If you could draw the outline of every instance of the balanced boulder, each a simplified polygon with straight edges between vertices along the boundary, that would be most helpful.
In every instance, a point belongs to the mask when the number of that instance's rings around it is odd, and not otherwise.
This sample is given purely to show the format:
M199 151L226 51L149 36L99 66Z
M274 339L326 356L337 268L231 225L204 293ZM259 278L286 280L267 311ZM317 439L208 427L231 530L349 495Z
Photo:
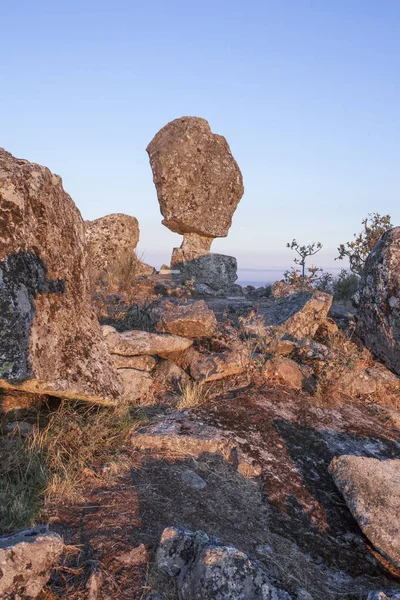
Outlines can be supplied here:
M51 173L47 168L14 157L0 148L0 386L27 392L101 402L115 400L121 391L122 386L103 340L100 327L90 305L85 246L85 229L83 220L71 197L64 191L60 177Z
M227 236L230 227L233 214L244 192L242 175L225 138L212 132L208 123L205 119L193 117L182 117L169 123L159 131L147 147L163 220L163 224L173 231L181 234L192 233L211 238Z

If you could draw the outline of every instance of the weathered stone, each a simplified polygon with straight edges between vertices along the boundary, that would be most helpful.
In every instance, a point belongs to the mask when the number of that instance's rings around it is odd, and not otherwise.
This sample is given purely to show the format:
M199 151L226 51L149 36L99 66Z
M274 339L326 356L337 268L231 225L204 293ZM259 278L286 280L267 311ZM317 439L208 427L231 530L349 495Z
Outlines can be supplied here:
M248 366L250 358L248 349L244 346L237 345L233 350L208 355L202 354L194 350L190 354L190 362L189 367L191 376L197 381L208 382L223 379L230 376L239 374L244 372Z
M267 307L262 310L266 325L274 327L276 331L283 335L289 335L297 339L301 339L314 336L319 326L326 318L332 303L332 296L322 292L315 291L313 292L302 292L290 295L276 300Z
M193 489L201 490L207 487L207 482L194 471L187 468L182 471L181 476L182 480L185 484Z
M158 132L147 148L161 210L164 218L163 224L173 231L181 234L194 233L207 237L225 237L229 230L234 212L244 192L241 172L224 137L212 133L206 120L193 117L182 117L169 123Z
M367 348L389 368L400 374L400 227L396 227L384 233L367 258L359 286L359 302L356 332L363 341Z
M304 377L300 367L297 363L289 358L281 357L268 360L265 364L263 371L264 377L268 380L276 380L294 389L301 389Z
M100 332L100 328L90 305L88 286L84 223L78 210L70 197L63 189L60 177L51 173L47 168L15 158L0 148L0 387L15 388L20 391L101 402L110 402L117 398L121 388L121 384Z
M150 355L158 355L163 356L175 352L180 352L191 346L193 342L191 339L169 334L151 333L139 330L125 331L119 334L112 326L103 326L102 328L105 341L111 353L123 356Z
M148 546L142 543L138 546L127 552L125 552L116 556L116 560L126 565L132 566L141 565L148 563L149 559L149 550Z
M214 312L208 308L205 302L201 300L190 304L172 305L166 309L157 325L157 330L161 332L165 332L190 338L201 338L210 337L215 333L217 326L217 322Z
M178 386L188 380L189 378L188 374L180 367L169 360L165 360L161 359L157 365L152 375L154 381L159 383L162 386L167 387L171 386L174 387Z
M85 221L85 229L88 258L88 269L91 294L98 292L112 294L131 293L132 282L140 276L152 274L155 270L138 259L134 252L139 240L139 226L136 217L123 214L111 214L93 221Z
M400 567L400 538L399 534L400 512L400 459L382 461L372 458L353 456L340 456L332 461L329 467L330 472L338 489L342 493L348 507L363 532L377 549L381 553L398 568Z
M129 402L143 404L153 404L153 380L151 376L148 372L134 369L124 369L126 368L117 370L120 376L124 386L124 399Z
M125 356L114 354L112 356L115 365L117 369L135 369L137 370L151 372L157 364L157 361L154 357L147 355Z
M60 536L44 527L36 527L36 528L0 538L0 597L4 600L14 600L18 598L36 598L50 577L50 569L60 555L63 549L63 542Z
M377 363L369 368L363 368L357 364L341 373L334 381L329 391L343 394L353 398L359 396L369 396L381 393L400 394L400 379L381 364Z
M367 600L400 600L400 591L398 590L393 590L389 591L385 590L387 591L373 591L368 594L368 596Z
M204 284L215 290L228 289L234 284L237 278L237 263L236 258L220 254L210 253L188 261L175 264L173 268L180 272L175 274L174 277L183 281L194 280L195 284Z
M258 565L251 561L247 555L233 547L223 545L220 541L210 537L202 531L192 532L170 527L164 530L156 556L157 566L168 575L176 577L180 600L241 600L291 600L289 594L275 587L271 582L266 572Z

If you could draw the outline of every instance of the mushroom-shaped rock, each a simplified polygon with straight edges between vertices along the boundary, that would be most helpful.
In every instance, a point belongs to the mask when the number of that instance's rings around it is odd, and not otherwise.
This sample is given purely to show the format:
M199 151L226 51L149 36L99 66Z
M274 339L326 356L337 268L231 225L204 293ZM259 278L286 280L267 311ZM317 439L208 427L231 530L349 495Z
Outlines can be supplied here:
M196 233L201 236L211 238L227 236L234 212L244 192L242 175L225 138L212 132L208 123L205 119L194 117L182 117L169 123L159 131L147 147L163 220L163 224L176 233Z
M88 286L84 222L71 197L64 191L60 177L51 173L47 168L14 157L0 148L0 387L17 389L21 391L100 402L111 401L118 397L122 386L103 340L99 324L91 307Z

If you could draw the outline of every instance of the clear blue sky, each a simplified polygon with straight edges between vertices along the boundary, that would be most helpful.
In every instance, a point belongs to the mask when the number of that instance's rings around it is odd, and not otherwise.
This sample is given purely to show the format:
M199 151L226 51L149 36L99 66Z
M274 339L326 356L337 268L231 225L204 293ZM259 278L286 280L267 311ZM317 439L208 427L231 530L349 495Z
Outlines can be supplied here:
M124 212L138 217L141 229L140 251L145 251L145 259L156 266L168 261L173 246L180 244L180 237L163 227L145 147L157 131L170 120L187 114L207 118L213 130L225 136L243 172L245 191L228 238L215 241L213 250L237 256L241 267L273 268L288 265L293 257L284 244L294 237L303 242L319 240L325 245L318 262L325 266L334 265L335 247L360 229L360 221L371 210L391 214L394 224L400 224L400 2L396 0L263 0L140 1L46 0L10 2L0 2L0 145L20 157L44 164L63 177L64 186L88 220L113 212Z

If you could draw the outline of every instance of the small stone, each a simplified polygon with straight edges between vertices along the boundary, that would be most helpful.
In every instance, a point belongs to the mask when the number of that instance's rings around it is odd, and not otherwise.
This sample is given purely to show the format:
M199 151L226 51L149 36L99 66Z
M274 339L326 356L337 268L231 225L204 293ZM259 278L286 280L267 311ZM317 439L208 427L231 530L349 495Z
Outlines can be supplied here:
M274 379L282 382L289 387L296 389L301 389L303 381L303 374L299 365L294 361L285 357L279 357L268 360L265 364L263 372L264 376L267 380Z
M135 566L147 564L149 560L149 550L148 546L142 543L138 546L127 552L125 552L116 556L117 561L126 564L124 565Z
M184 469L181 473L181 477L183 482L189 487L193 489L199 490L203 489L207 486L207 482L201 477L197 473L190 469Z

